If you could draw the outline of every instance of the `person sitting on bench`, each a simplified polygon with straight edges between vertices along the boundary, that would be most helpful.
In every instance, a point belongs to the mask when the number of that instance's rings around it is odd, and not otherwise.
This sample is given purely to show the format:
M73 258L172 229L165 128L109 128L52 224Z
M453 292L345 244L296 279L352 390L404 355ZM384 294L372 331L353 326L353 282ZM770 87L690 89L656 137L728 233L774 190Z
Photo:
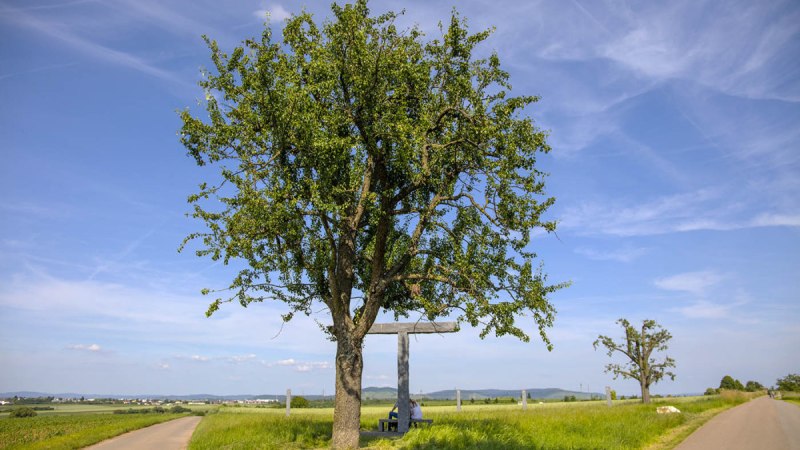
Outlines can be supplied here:
M417 402L412 399L410 402L411 403L411 407L410 418L412 421L415 420L419 420L423 419L423 416L422 411L420 406Z

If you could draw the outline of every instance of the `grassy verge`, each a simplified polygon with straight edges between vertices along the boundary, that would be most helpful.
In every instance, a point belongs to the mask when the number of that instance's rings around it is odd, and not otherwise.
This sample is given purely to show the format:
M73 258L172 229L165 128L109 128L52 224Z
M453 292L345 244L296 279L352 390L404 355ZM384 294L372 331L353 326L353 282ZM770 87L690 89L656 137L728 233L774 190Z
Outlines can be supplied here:
M78 449L127 432L184 416L173 414L147 414L125 415L103 414L73 414L71 415L48 415L26 418L6 418L0 419L0 449Z
M621 401L610 409L602 402L533 404L524 412L518 405L464 405L462 413L455 412L453 407L431 406L424 408L425 417L434 419L434 426L413 429L401 439L362 438L362 447L378 449L569 449L581 448L604 449L638 449L659 445L651 448L669 448L676 439L680 439L716 413L747 400L745 396L730 397L712 396L688 399L665 399L650 406ZM290 418L284 417L283 411L269 409L223 408L217 413L206 417L194 433L190 446L193 450L224 448L233 449L290 449L326 447L331 443L332 409L295 410ZM378 418L384 418L389 408L371 406L362 408L362 430L376 430ZM654 411L658 404L672 404L682 410L683 414L659 415Z
M800 392L782 392L781 395L782 400L799 405L800 405Z

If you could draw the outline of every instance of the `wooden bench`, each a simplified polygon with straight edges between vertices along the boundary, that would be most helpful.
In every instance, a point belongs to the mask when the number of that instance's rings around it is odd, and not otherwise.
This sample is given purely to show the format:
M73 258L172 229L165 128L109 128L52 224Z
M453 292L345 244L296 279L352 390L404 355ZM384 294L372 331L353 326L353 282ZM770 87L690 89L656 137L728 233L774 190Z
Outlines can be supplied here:
M386 431L386 424L391 424L398 425L398 419L379 419L379 431L383 432ZM410 423L410 427L412 426L417 427L417 424L424 423L428 425L431 425L433 421L432 419L411 419Z

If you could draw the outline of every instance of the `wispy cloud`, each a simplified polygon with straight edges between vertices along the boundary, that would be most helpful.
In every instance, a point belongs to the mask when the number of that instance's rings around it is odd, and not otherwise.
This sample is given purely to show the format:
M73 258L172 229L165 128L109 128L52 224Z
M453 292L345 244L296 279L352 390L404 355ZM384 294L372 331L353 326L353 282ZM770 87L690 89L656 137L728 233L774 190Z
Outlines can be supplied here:
M678 312L686 317L694 319L721 319L729 316L732 305L721 305L706 301L698 301L690 305L674 309Z
M575 249L575 253L582 255L590 259L597 260L602 260L623 262L625 263L630 262L646 254L649 249L642 247L634 247L629 244L621 248L606 250L598 250L590 248L580 247Z
M707 230L722 231L771 226L782 226L797 227L800 219L797 214L782 212L761 212L753 210L762 206L743 202L755 203L758 199L736 198L737 202L732 202L727 191L719 188L711 188L658 197L649 201L634 202L628 199L629 204L624 204L622 199L599 200L568 206L561 215L560 229L567 229L580 234L605 234L617 236L641 236Z
M709 270L707 271L700 271L683 273L661 278L654 280L654 285L659 288L666 290L688 292L697 295L702 295L709 288L717 284L725 278L722 275L714 271Z
M21 10L8 8L3 11L14 23L31 29L38 33L53 38L70 47L91 57L104 62L125 67L167 81L178 84L185 84L185 81L173 73L158 67L143 59L130 53L107 47L83 37L53 21L38 18Z
M98 274L111 270L121 261L135 251L138 247L155 233L156 228L152 228L141 236L138 237L127 244L124 249L107 261L100 263L90 275L88 278L90 280L94 279Z
M333 365L329 362L298 361L293 358L281 360L272 363L267 363L267 366L279 366L292 368L298 372L308 372L316 370L324 370L333 368Z
M251 353L251 354L240 355L236 355L225 358L230 362L235 363L239 363L250 362L256 360L257 356L256 355Z
M281 5L276 3L272 3L253 12L253 15L260 20L266 20L268 15L272 24L279 24L292 16L292 13L287 10Z
M104 350L97 344L73 344L66 347L71 350L81 351L93 353L98 353Z

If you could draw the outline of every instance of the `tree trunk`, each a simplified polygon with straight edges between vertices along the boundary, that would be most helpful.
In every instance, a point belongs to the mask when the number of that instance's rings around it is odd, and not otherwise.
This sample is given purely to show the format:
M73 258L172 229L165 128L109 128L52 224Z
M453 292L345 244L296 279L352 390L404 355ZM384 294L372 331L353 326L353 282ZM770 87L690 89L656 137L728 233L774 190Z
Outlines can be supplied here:
M642 403L647 404L651 403L650 402L650 398L649 387L644 381L641 381L641 383Z
M346 336L337 336L335 403L332 443L333 449L354 449L359 447L360 429L361 391L363 360L361 339L356 339Z

